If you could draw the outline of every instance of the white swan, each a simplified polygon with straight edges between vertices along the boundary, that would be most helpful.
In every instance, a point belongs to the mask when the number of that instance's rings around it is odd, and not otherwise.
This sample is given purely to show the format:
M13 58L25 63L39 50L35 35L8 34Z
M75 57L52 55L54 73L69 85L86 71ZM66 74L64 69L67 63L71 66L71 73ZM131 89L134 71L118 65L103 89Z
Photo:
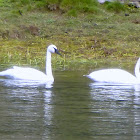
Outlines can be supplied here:
M46 74L45 74L42 72L38 70L31 68L27 68L14 66L13 68L0 72L0 76L3 76L7 78L14 79L27 80L36 81L49 82L53 82L54 80L54 78L52 74L51 59L51 53L56 53L60 55L60 53L58 51L56 46L54 45L50 45L49 47L48 45L46 56Z
M135 76L134 76L130 73L124 70L120 69L106 69L95 71L93 72L88 75L86 75L87 77L96 82L101 82L114 83L129 84L136 84L140 83L140 70L139 72L140 64L140 58L139 58L135 66Z

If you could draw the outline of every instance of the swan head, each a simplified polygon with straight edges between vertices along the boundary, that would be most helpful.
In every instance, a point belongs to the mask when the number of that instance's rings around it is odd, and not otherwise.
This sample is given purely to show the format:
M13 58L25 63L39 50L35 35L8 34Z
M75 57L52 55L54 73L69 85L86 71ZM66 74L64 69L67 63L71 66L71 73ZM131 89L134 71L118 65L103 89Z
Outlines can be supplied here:
M49 45L47 49L50 53L56 53L60 55L61 55L57 49L58 48L54 45Z

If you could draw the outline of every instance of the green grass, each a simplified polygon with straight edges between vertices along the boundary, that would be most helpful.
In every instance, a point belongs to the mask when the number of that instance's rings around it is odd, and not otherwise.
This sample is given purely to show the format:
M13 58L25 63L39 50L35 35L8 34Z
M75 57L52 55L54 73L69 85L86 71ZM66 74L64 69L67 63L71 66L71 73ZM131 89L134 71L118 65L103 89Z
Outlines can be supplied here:
M118 1L113 1L115 2L107 3L106 6L107 10L112 11L116 11L114 12L118 13L122 11L125 11L126 10L126 6L123 4L122 4Z
M3 0L1 0L1 3L8 4L6 3L11 3L14 8L21 11L21 13L26 10L27 11L39 10L42 11L55 11L67 14L71 16L76 16L80 13L91 13L96 14L101 12L101 8L99 2L98 4L97 0L19 0L7 0L6 2ZM127 11L131 9L127 6L122 4L118 1L115 1L110 3L108 2L107 1L104 5L104 7L107 11L108 10L115 12Z
M139 16L140 12L139 9L131 9L126 6L119 11L116 11L114 7L109 5L113 5L115 3L111 3L100 5L95 1L90 0L88 1L76 1L78 3L74 3L75 1L48 1L47 4L58 4L59 6L58 10L51 11L47 8L43 7L46 1L40 1L33 2L33 0L28 1L24 1L10 0L4 1L0 0L0 45L0 64L13 65L31 65L37 67L45 67L45 58L46 46L52 43L56 45L62 52L63 58L53 54L53 67L56 69L79 70L89 68L87 69L92 69L102 67L103 62L107 66L115 66L123 61L129 61L133 64L136 59L140 56L140 46L139 44L140 40L139 36L140 32L140 23ZM94 2L94 6L90 6L92 2ZM129 16L125 16L125 12L129 14ZM67 6L66 2L70 2ZM38 5L41 2L43 4ZM76 6L72 7L73 4ZM106 7L111 7L109 9Z

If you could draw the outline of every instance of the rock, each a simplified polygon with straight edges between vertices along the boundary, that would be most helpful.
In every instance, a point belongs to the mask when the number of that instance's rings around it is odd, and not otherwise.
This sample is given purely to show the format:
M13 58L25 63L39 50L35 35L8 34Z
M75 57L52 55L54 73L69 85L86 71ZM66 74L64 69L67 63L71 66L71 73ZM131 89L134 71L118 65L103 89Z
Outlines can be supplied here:
M128 4L130 7L133 6L136 8L140 8L140 1L138 2L139 1L135 1L133 2L129 2Z

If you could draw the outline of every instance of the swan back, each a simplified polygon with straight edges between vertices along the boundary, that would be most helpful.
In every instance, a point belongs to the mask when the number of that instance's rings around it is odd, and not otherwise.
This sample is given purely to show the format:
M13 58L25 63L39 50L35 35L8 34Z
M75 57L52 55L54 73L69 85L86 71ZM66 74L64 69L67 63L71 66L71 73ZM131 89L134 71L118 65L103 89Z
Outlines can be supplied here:
M125 84L132 83L137 83L137 78L128 72L124 70L120 69L103 69L105 70L101 70L95 71L86 76L89 78L95 81L100 82L116 83L127 83Z
M14 79L29 80L44 81L49 80L47 76L42 72L32 68L28 68L15 66L13 68L6 70L2 72L1 71L1 76L4 76L8 78Z

